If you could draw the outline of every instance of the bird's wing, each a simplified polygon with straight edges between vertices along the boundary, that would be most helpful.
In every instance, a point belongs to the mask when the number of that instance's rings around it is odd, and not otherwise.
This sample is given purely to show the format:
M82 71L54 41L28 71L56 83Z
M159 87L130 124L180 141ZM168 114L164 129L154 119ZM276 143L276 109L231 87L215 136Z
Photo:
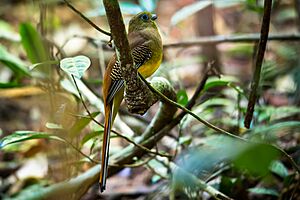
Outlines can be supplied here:
M124 80L122 78L120 66L120 62L118 61L116 61L114 65L110 74L112 81L111 86L108 93L107 98L107 103L113 102L112 101L116 93L122 88L124 84ZM137 69L140 67L147 61L151 58L152 54L152 52L147 45L143 44L141 44L132 49L132 54L135 65Z

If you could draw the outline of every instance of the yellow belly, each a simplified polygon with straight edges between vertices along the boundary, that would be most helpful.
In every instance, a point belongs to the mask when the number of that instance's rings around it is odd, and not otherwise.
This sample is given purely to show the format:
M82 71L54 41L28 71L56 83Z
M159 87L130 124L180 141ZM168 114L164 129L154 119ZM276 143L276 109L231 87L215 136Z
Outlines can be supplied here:
M162 57L157 58L159 59L155 59L153 58L148 61L141 66L138 70L138 71L143 77L147 78L149 77L157 70L161 63L162 59Z

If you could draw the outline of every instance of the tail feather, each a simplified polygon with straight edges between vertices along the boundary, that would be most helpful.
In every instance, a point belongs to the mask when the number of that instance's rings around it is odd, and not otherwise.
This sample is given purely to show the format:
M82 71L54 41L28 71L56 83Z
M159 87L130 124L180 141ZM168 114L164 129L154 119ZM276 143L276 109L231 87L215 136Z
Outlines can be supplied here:
M106 181L108 170L109 151L109 147L110 135L112 120L112 103L111 103L105 106L105 122L103 139L102 152L102 156L101 167L99 183L100 185L100 190L102 193L105 189L106 185Z

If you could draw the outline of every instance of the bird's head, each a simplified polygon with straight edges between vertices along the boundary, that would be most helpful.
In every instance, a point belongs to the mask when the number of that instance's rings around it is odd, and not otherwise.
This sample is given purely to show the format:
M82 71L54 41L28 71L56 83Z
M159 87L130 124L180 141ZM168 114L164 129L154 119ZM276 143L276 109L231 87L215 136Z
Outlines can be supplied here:
M139 13L132 18L131 19L129 23L129 33L135 31L143 30L143 29L152 27L153 28L157 29L157 27L155 21L157 18L157 16L156 15L146 11Z

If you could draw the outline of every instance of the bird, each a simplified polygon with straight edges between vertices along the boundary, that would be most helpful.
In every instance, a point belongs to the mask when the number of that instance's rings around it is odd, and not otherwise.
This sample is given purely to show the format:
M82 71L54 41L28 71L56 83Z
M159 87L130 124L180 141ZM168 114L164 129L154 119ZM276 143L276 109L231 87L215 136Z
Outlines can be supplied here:
M161 64L163 56L163 49L162 40L156 23L157 15L145 11L137 14L130 19L128 30L128 39L134 64L140 74L145 78L147 78L155 72ZM117 59L117 57L115 53L110 60L104 74L103 85L102 91L103 91L104 110L105 112L104 129L102 147L102 152L100 176L99 181L101 194L105 190L108 171L109 149L109 144L111 128L119 107L124 97L124 81L122 77L120 62Z

